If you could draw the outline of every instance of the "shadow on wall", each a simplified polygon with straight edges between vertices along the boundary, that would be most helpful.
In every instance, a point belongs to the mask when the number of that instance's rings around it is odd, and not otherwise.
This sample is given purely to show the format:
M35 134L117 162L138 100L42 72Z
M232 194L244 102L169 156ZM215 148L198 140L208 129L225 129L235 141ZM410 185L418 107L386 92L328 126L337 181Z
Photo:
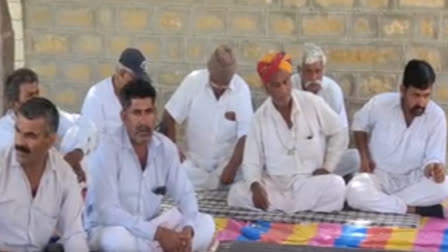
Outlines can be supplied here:
M3 98L4 82L7 75L13 71L14 65L14 34L12 26L11 18L8 7L7 1L0 1L0 87L0 105L3 112L4 104Z

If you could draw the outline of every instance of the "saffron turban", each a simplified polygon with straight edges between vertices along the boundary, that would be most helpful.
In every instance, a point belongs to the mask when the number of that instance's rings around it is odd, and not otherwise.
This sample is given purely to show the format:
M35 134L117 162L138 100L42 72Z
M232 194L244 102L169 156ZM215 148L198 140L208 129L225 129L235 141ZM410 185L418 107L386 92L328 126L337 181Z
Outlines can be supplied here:
M264 84L268 83L275 74L281 70L282 70L288 73L292 73L293 67L292 62L290 56L283 52L278 52L274 53L270 53L264 56L258 63L257 67L257 71L260 77Z

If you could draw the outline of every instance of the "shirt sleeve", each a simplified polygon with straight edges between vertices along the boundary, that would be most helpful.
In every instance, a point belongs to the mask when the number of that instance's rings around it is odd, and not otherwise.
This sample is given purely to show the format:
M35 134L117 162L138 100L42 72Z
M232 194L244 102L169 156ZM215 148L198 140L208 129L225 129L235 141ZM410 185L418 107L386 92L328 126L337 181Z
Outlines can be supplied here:
M251 94L249 89L246 83L244 83L244 86L243 91L240 98L240 105L238 109L239 114L237 115L238 125L238 138L240 138L246 135L249 129L251 120L253 115L253 110Z
M81 115L85 118L93 122L99 134L102 135L105 133L105 124L104 126L105 120L104 115L102 112L102 106L101 99L98 95L95 89L92 87L88 92L85 99L84 100L81 111ZM104 96L103 99L105 99Z
M174 119L178 124L182 124L185 119L187 118L190 107L191 98L196 94L192 89L196 81L192 73L185 78L177 89L171 97L165 106L165 108L167 111Z
M330 99L329 103L330 105L338 115L343 125L343 126L348 127L348 122L345 105L343 92L339 85L334 81L330 80L332 83L332 91L330 95Z
M327 139L324 162L324 168L330 171L333 171L339 162L348 145L348 132L347 128L343 126L343 124L338 116L329 106L324 100L317 96L317 106L318 116L322 132L324 133Z
M91 170L93 177L92 189L88 192L93 194L91 199L92 199L93 207L97 211L99 223L106 226L122 226L135 236L143 239L154 240L154 236L157 229L158 225L152 221L143 220L140 216L135 216L125 210L121 205L119 199L118 185L119 169L116 157L120 154L114 148L114 143L107 141L102 141L91 162Z
M375 102L376 98L374 97L369 101L358 111L354 114L352 125L352 130L355 131L360 131L370 133L373 127L374 121Z
M71 114L61 111L60 112L60 128L61 130L60 135L61 139L60 150L63 153L67 153L72 151L76 149L80 149L86 155L94 150L96 146L97 138L97 131L95 126L93 122L86 118L77 114Z
M251 123L251 127L246 138L246 143L245 143L243 159L242 168L244 178L248 186L255 182L261 182L264 164L265 164L261 130L260 125L258 125L258 118L254 118Z
M68 252L89 251L87 243L87 236L84 230L82 220L82 214L84 209L83 205L83 201L81 193L81 188L77 182L76 176L72 173L70 168L68 166L67 169L66 176L64 177L65 191L56 230L60 230L62 233L61 241L64 247L64 250ZM65 163L62 165L69 166L62 160L60 161Z
M179 159L178 152L175 146L171 142L166 145L166 154L165 159L169 162L167 181L167 192L174 200L179 210L182 214L184 218L182 226L190 226L194 228L197 218L199 212L198 205L194 189L185 171L181 166Z
M447 133L446 118L443 110L432 122L432 130L428 131L431 132L428 139L425 147L424 164L423 169L427 165L431 163L440 163L445 164L446 160L446 138Z

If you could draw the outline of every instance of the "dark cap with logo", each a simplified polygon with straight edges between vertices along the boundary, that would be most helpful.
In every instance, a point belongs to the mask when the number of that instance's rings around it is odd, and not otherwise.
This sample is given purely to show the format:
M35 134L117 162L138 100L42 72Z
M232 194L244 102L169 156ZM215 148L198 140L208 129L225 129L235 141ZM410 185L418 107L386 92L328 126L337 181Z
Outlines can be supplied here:
M119 59L119 62L124 66L132 70L136 77L143 80L150 81L150 79L146 71L146 67L147 63L146 59L139 49L131 48L126 48L122 53Z

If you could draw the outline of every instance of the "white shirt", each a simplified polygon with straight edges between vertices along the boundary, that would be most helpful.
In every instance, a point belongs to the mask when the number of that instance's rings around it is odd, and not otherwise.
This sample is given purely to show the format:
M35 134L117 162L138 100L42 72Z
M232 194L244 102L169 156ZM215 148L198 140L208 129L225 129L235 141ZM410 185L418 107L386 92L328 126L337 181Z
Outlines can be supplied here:
M94 182L88 193L87 221L89 229L99 226L122 226L137 237L153 241L157 226L152 220L160 214L161 201L164 195L156 193L157 188L166 188L166 193L172 198L185 219L185 225L192 226L198 214L198 207L193 187L180 164L177 148L167 137L155 132L149 145L147 162L144 171L133 148L126 130L124 126L117 129L114 134L102 141L94 156L92 170Z
M324 99L327 103L339 116L344 125L348 127L348 120L345 107L344 96L342 90L336 81L326 76L324 76L322 80L321 88L317 94ZM301 79L300 75L297 73L291 76L291 80L294 88L301 90L303 90Z
M91 87L88 92L84 100L82 107L81 114L87 118L94 122L100 134L101 138L106 134L112 131L118 127L122 125L122 121L120 117L120 113L122 109L122 107L118 98L115 93L112 80L112 77L108 77Z
M91 121L77 114L70 114L59 109L59 125L57 132L59 142L57 145L58 150L65 154L76 149L82 150L85 156L96 148L97 138L97 129ZM8 110L4 116L0 118L0 135L1 139L0 144L0 148L6 148L13 144L15 133L15 124L16 116L12 110Z
M430 163L436 162L445 163L446 147L446 120L444 112L437 104L432 101L429 102L423 115L414 118L409 127L406 124L403 111L401 105L400 93L386 93L375 96L363 106L361 110L355 113L352 128L353 131L361 131L366 132L370 135L369 148L373 160L376 164L375 173L387 173L389 182L394 184L390 186L397 190L416 181L423 176L423 171L425 166Z
M40 251L47 245L50 238L57 229L62 235L61 240L66 252L88 251L86 236L82 224L81 216L83 209L83 201L77 179L72 170L55 149L50 149L45 171L41 178L37 193L33 199L32 197L30 185L23 169L16 159L16 152L13 147L0 150L0 251Z
M250 185L254 182L260 182L264 171L269 177L285 178L287 182L297 175L310 176L315 169L324 168L330 171L334 170L347 146L348 142L348 133L336 114L325 102L322 98L308 92L293 89L292 94L293 104L291 116L293 126L289 129L284 119L274 106L271 98L267 99L256 112L246 140L243 162L243 172L246 182ZM285 186L288 186L286 181Z
M229 87L219 99L217 100L210 85L208 69L194 71L187 76L165 106L165 108L179 125L186 121L186 155L188 159L192 161L195 166L211 171L221 166L229 161L232 155L235 146L239 138L246 135L248 130L253 111L251 100L251 95L248 86L241 77L235 74L230 83ZM226 112L232 112L237 116L235 121L230 120L225 117Z

